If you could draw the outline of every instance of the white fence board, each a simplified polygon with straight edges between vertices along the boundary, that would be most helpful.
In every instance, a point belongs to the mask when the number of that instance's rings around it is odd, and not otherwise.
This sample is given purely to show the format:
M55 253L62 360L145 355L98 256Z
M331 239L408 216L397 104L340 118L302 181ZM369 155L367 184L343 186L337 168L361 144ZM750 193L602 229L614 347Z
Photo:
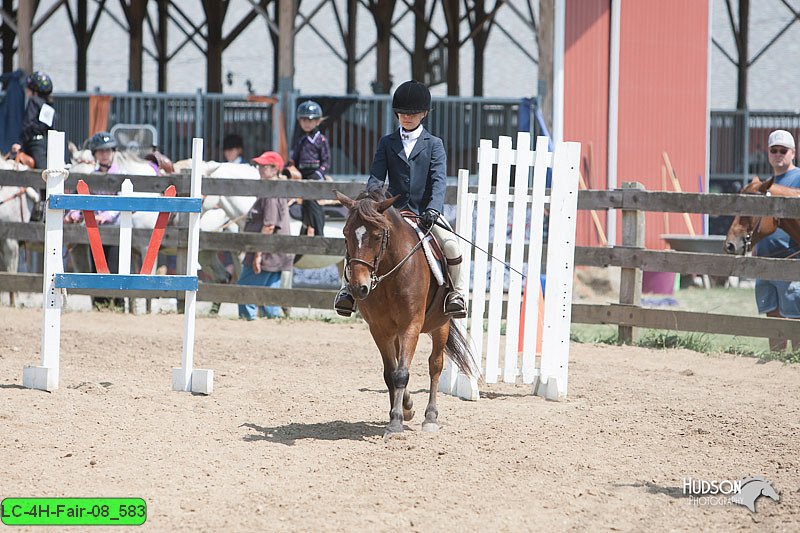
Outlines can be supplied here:
M479 150L477 194L466 194L466 174L460 173L456 232L463 236L473 235L471 223L475 218L474 249L464 252L465 259L471 258L472 288L469 306L469 334L474 344L486 383L495 383L502 374L504 382L516 382L520 372L519 364L520 324L525 324L522 342L522 381L526 384L534 383L533 392L554 399L566 397L569 347L569 337L574 261L580 143L557 143L554 153L548 152L548 138L538 137L535 151L530 151L530 134L519 133L515 151L509 137L500 137L496 150L490 141L482 139ZM536 364L536 350L538 334L541 262L543 243L544 207L548 200L545 195L547 171L553 165L548 244L547 285L544 307L544 322L541 365ZM439 386L442 391L463 396L468 393L476 400L479 393L470 386L461 391L460 380L445 372ZM489 234L492 233L491 256L500 259L506 258L509 242L508 230L509 206L511 210L510 267L521 272L527 263L526 279L486 253L489 249ZM509 270L506 317L502 316L506 271ZM523 262L526 226L530 228L528 254ZM513 196L509 187L512 164L515 168ZM501 331L505 319L505 348L501 351L502 339ZM491 193L495 165L497 165L495 193ZM527 194L532 175L532 196ZM522 310L523 284L526 304ZM487 318L487 329L484 342L484 323ZM488 316L486 298L487 289L489 293ZM490 272L491 276L487 288L487 276Z

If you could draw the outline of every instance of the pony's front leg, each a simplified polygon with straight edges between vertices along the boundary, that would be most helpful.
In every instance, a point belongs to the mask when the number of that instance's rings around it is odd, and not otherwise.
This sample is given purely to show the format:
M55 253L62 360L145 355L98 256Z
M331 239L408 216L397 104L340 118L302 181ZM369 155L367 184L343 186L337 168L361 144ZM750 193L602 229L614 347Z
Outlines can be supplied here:
M373 338L376 339L376 344L381 354L384 368L383 375L385 383L387 387L390 401L390 417L395 404L395 388L393 374L397 367L397 354L398 348L395 339L389 339L379 343L377 339L382 338L382 335L373 331Z
M419 331L409 332L399 337L399 348L396 368L391 373L391 377L394 388L392 399L392 405L390 413L390 422L385 431L385 438L402 433L404 420L406 415L413 416L411 409L412 404L410 396L407 392L407 387L409 379L409 370L416 347Z
M443 369L444 355L444 349L448 338L450 323L431 332L432 348L429 358L429 373L430 379L429 400L425 412L425 418L422 424L422 431L434 433L439 430L438 419L437 393L440 376Z

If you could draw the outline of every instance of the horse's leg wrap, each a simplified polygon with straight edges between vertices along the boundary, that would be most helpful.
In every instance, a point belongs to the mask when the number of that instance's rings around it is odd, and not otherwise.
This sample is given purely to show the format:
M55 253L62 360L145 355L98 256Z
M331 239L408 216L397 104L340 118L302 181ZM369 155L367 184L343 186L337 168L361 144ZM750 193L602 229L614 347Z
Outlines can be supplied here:
M403 368L398 368L392 373L392 377L393 383L396 389L400 388L405 389L408 383L409 379L409 373L407 369Z

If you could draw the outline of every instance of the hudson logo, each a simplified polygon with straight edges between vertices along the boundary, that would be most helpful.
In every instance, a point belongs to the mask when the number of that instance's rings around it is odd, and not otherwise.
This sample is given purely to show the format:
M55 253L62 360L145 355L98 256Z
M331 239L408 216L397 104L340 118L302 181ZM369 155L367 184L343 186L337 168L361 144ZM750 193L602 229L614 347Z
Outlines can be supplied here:
M755 503L760 496L766 496L777 502L780 498L779 493L763 476L751 476L736 480L698 480L691 478L683 478L683 494L688 496L692 505L729 505L736 504L745 506L752 512L756 512Z

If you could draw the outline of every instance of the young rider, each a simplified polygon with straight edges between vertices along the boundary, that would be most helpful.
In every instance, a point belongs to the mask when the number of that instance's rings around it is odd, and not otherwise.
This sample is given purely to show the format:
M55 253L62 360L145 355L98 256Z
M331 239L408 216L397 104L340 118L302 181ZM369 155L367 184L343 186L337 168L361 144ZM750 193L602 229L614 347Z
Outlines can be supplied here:
M462 318L467 315L460 273L462 259L457 240L445 218L442 215L446 185L446 155L442 140L425 129L422 123L431 108L431 96L427 87L418 81L410 80L400 85L393 95L392 106L400 125L399 129L383 137L379 142L373 161L367 186L368 190L382 188L388 175L389 182L388 195L400 195L393 207L402 210L410 210L419 215L419 223L425 231L429 228L443 249L451 279L454 286L445 299L445 313L455 318ZM343 279L343 285L336 297L334 304L337 313L343 316L350 316L355 307L355 301Z

